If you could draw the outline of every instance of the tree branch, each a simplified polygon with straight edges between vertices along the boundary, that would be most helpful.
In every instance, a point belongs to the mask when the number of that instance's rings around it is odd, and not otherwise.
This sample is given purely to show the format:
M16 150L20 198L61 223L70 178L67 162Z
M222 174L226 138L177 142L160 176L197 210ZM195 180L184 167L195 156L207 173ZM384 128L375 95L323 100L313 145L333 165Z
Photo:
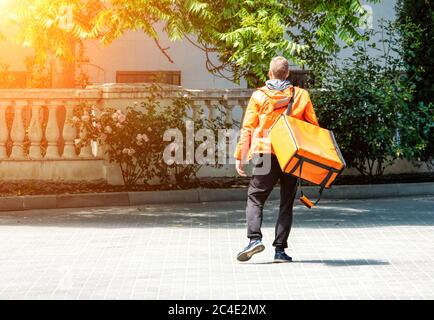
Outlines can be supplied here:
M170 47L162 48L159 42L155 37L154 40L154 41L157 46L160 50L166 57L168 59L170 63L174 63L174 62L171 58L166 51L169 49L170 49Z
M207 71L220 78L221 78L225 79L229 81L233 81L233 79L228 77L221 72L221 70L225 70L229 72L230 72L230 70L226 68L226 67L228 63L222 63L219 67L214 64L209 56L209 53L213 52L217 52L217 48L209 48L205 45L202 46L192 40L186 35L184 34L185 39L191 44L204 52L206 57L206 61L205 65L207 69Z

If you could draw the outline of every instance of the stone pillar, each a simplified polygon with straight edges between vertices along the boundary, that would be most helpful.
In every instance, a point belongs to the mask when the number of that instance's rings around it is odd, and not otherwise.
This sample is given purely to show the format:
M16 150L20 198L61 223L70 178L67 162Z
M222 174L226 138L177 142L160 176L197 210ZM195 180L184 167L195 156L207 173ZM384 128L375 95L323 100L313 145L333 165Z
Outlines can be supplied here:
M6 144L6 143L8 139L8 130L6 120L6 110L9 105L10 105L10 101L0 101L0 159L7 159Z
M41 108L44 104L44 101L35 101L31 103L31 108L32 112L29 127L29 138L30 142L29 155L30 159L34 159L36 160L42 158L41 151L41 144L43 133L42 129L42 125L40 115Z
M76 131L76 127L72 124L72 119L74 115L74 109L78 102L74 101L68 101L65 105L66 114L65 119L65 123L63 129L63 137L65 144L64 148L63 157L67 159L77 158L75 147L75 140L77 136Z
M60 134L57 119L57 109L60 104L60 101L51 101L48 105L48 119L46 128L45 132L45 136L47 140L47 149L46 153L45 158L52 159L57 159L61 157L59 155L58 142Z
M11 132L11 138L13 143L11 155L11 159L24 159L23 148L23 143L25 136L25 131L23 123L22 110L27 105L27 101L19 100L13 104L14 114L13 122Z

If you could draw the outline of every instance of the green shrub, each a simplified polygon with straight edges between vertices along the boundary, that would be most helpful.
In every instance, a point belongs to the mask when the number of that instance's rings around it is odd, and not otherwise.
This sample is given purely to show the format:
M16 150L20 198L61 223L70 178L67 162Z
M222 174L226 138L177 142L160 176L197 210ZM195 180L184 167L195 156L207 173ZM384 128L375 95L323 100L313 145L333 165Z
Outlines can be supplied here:
M395 24L387 23L381 31L381 49L370 39L377 34L372 30L366 36L366 40L356 44L352 47L352 56L344 60L341 65L335 65L330 69L327 81L323 82L323 90L317 91L313 94L313 99L317 109L321 125L333 131L349 166L355 168L363 175L381 175L387 166L392 164L398 158L406 158L410 160L416 160L427 147L429 143L423 130L427 131L432 130L433 116L433 105L413 104L413 96L415 87L404 72L405 64L400 57L402 49L399 43L399 35ZM372 51L379 53L377 58L372 58Z
M397 10L399 26L402 36L402 55L406 65L406 71L410 79L415 85L414 104L420 107L416 110L417 118L428 118L430 122L412 122L413 126L417 125L416 130L419 135L422 135L423 139L429 142L423 150L417 154L417 158L434 166L434 146L432 142L434 138L433 118L434 90L434 5L432 1L420 0L399 0L397 3ZM410 135L409 140L413 140Z

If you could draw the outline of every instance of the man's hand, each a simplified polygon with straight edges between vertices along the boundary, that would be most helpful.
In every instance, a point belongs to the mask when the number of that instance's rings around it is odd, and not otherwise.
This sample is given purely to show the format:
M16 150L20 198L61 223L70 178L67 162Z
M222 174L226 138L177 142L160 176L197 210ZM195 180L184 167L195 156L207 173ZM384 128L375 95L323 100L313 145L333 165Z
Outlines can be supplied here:
M238 160L237 158L236 163L236 169L239 175L245 177L247 176L244 170L244 165L241 160Z

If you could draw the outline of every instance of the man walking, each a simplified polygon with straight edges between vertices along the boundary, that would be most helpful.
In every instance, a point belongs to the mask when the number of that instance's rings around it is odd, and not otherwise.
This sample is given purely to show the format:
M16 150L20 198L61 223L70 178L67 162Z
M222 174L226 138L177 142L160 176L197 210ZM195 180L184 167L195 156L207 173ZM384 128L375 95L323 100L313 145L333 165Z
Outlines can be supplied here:
M235 153L237 172L242 176L246 176L243 165L249 160L253 160L254 164L253 173L249 184L246 210L247 228L247 236L250 240L249 244L237 256L238 261L247 261L255 254L265 250L262 240L261 228L263 217L263 209L265 202L278 180L280 180L280 207L275 229L275 239L273 243L275 250L274 262L291 262L292 258L286 254L284 249L288 247L287 242L292 225L293 215L293 206L297 188L297 178L289 174L283 173L275 156L268 135L268 130L282 113L286 112L288 105L292 105L290 116L318 125L318 122L308 92L305 90L291 85L290 81L286 80L289 75L289 62L283 57L276 57L270 62L269 79L264 87L260 88L253 93L246 110L238 144Z

